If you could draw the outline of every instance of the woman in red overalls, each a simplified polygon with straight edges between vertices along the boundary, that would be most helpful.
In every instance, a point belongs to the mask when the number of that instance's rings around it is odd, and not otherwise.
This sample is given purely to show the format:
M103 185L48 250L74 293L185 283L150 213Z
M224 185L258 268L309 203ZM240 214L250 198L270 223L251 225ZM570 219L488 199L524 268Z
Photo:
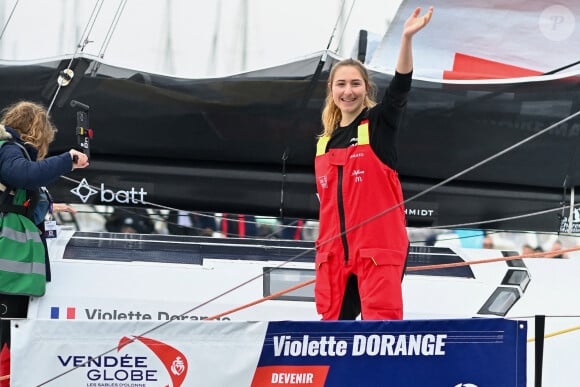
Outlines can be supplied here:
M317 309L323 320L354 319L360 314L365 320L403 319L403 308L401 282L409 245L406 229L402 190L396 170L396 138L412 80L412 54L411 43L413 35L429 23L433 10L432 6L424 16L419 17L420 8L416 9L405 23L395 74L381 102L377 105L370 94L373 88L364 65L353 59L346 59L336 64L330 73L326 103L322 115L324 131L318 142L315 163L317 189L320 200L320 229L317 241L315 298Z

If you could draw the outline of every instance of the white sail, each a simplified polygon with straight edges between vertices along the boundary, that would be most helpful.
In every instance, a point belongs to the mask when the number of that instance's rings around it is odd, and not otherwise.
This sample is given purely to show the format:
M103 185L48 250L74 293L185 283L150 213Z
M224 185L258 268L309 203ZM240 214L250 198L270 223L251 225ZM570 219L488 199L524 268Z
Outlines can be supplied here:
M548 72L575 62L579 60L578 50L580 39L580 2L573 0L564 0L556 2L545 0L520 0L516 1L496 0L433 0L429 2L414 0L407 0L402 3L392 24L370 62L371 66L391 69L395 68L396 55L404 22L417 6L425 7L431 4L436 8L429 26L429 33L419 34L413 39L415 77L444 78L444 72L454 69L455 54L462 54L491 61L483 64L491 78L503 64L540 73ZM512 69L515 76L526 74ZM458 70L467 70L463 67Z

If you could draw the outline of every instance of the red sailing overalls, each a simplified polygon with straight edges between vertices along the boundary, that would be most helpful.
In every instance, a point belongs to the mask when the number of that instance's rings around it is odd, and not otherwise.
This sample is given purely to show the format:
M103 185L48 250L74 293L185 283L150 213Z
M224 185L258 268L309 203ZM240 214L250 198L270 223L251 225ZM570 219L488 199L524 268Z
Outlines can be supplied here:
M368 120L363 120L358 127L358 145L325 151L329 138L324 136L318 140L315 162L317 189L320 200L320 227L317 242L315 296L317 310L324 320L335 320L339 317L348 276L352 274L357 275L362 317L366 320L403 319L403 309L401 280L408 249L408 238L405 225L404 206L398 206L403 200L402 189L396 172L381 161L370 146Z

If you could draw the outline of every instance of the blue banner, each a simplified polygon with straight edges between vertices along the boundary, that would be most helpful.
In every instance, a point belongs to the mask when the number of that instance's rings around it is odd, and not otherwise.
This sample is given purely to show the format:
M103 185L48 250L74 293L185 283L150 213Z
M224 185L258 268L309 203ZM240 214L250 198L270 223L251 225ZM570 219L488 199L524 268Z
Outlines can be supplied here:
M269 323L267 332L252 386L343 386L468 387L499 386L526 387L526 350L527 322L490 318L476 319L387 321L277 322Z

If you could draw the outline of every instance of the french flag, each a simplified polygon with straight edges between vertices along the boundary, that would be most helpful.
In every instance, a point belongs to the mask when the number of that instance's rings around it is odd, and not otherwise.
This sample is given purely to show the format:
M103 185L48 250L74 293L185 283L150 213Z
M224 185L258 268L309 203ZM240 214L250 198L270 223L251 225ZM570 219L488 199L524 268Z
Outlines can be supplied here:
M74 307L67 307L66 310L66 319L75 319L76 317L76 308ZM60 319L60 307L51 307L50 318L53 319ZM62 318L65 318L64 314ZM63 307L63 311L64 313L64 309Z

